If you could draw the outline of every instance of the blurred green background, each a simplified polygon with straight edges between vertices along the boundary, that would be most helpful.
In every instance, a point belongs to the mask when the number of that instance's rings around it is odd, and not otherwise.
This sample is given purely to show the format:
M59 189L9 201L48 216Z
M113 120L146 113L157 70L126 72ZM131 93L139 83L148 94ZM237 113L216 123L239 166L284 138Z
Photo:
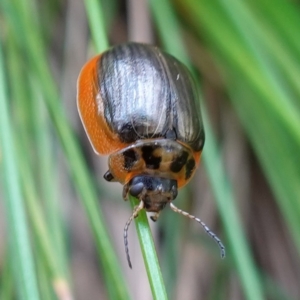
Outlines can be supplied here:
M0 299L51 300L92 299L237 299L300 299L300 82L300 1L276 0L271 1L205 0L131 0L126 2L114 0L61 0L43 1L0 0L0 7L0 293ZM146 244L141 252L139 241L143 244L143 237L137 235L133 224L129 231L129 242L133 271L127 266L123 242L123 228L132 211L130 204L122 201L120 184L104 182L102 176L107 169L107 158L95 156L80 122L76 106L76 80L82 66L89 58L113 45L128 41L146 42L157 45L182 61L192 70L199 84L206 135L202 163L193 181L180 193L175 205L199 217L222 239L227 251L226 259L221 260L218 248L197 223L175 214L167 207L156 224L150 224L159 262L152 258L153 249ZM137 219L137 225L143 223L142 216ZM156 279L161 270L163 280Z

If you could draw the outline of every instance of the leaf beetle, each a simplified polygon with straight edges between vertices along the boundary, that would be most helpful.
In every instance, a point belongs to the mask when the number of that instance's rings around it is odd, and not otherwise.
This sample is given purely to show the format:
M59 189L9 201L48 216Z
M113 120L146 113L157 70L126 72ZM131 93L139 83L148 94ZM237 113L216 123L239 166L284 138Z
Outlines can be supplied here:
M127 233L129 225L142 209L155 214L150 218L155 222L162 210L168 203L172 210L197 221L218 244L221 251L221 256L225 257L225 248L220 240L200 219L177 208L172 202L176 198L178 189L186 185L193 176L199 163L202 150L204 145L205 137L199 104L197 88L189 71L179 60L153 46L137 43L127 43L116 46L93 58L84 65L80 73L77 84L77 104L80 117L92 147L97 154L109 155L108 163L109 169L104 175L104 180L120 182L123 186L123 199L127 199L129 194L140 199L139 204L134 210L124 229L124 239L127 258L130 268L131 264L129 255Z

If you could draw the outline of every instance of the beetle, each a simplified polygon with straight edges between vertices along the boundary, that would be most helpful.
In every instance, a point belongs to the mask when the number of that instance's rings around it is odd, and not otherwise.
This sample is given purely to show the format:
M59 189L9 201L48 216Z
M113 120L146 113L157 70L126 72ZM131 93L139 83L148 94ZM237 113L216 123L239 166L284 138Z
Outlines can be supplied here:
M155 222L162 210L168 203L172 210L197 221L218 244L221 251L221 256L225 257L225 248L221 241L200 219L177 208L172 202L177 197L177 191L188 183L193 176L199 163L205 139L204 129L201 116L197 87L188 69L177 59L154 46L137 43L127 43L116 46L93 58L84 65L79 75L77 86L77 104L80 117L89 140L95 152L102 155L109 155L108 164L108 170L104 175L104 179L110 182L120 182L123 186L123 198L127 201L129 195L136 197L140 202L127 222L124 229L124 242L128 263L131 269L131 264L128 247L127 231L131 222L139 213L142 209L155 214L150 218Z

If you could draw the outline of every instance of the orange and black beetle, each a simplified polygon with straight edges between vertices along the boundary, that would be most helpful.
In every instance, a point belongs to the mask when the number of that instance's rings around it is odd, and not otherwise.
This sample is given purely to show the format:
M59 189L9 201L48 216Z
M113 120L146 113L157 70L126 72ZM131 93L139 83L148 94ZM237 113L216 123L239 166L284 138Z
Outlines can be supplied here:
M175 207L171 202L177 197L177 190L185 185L193 176L199 162L205 139L199 104L197 88L187 68L177 59L153 46L136 43L129 43L114 47L90 60L82 69L78 79L78 88L77 101L79 113L86 132L96 154L109 155L109 169L103 177L108 181L117 181L124 185L123 194L125 200L129 194L140 199L140 204L126 224L124 231L124 236L128 261L131 267L127 245L127 230L132 219L137 216L141 209L156 213L151 218L156 221L161 211L168 202L173 210L198 221L203 226L207 233L215 239L222 251L221 256L225 255L224 247L221 242L200 219L186 213Z

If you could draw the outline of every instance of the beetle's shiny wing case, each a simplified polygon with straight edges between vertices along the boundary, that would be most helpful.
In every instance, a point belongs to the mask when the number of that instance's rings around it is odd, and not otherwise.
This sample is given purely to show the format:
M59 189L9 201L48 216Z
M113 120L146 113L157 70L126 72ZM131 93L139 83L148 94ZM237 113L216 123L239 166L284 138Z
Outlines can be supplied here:
M118 132L121 140L126 143L131 143L139 139L163 136L166 132L169 126L168 121L171 114L171 110L168 79L160 57L160 53L156 49L149 46L132 43L118 46L105 53L99 63L99 69L103 71L99 74L100 92L104 105L104 116L114 132Z
M92 68L88 71L88 64L83 68L82 73L93 73L89 76L91 81L92 95L87 102L82 91L84 76L80 74L78 93L78 104L88 102L90 107L97 105L94 113L85 114L81 111L81 117L92 144L97 153L108 154L140 139L171 136L188 145L196 152L202 149L204 142L204 132L198 104L198 95L192 79L186 67L172 56L161 52L158 48L142 44L130 43L115 47L105 52L94 61ZM101 132L93 126L102 126ZM92 115L94 125L90 119ZM97 123L93 118L98 118ZM94 99L92 104L90 98Z
M187 68L180 62L171 55L164 53L164 57L166 61L166 71L168 74L171 98L172 108L173 127L175 128L177 135L177 139L190 146L194 151L201 151L204 145L205 137L203 125L201 116L198 90L193 78Z

